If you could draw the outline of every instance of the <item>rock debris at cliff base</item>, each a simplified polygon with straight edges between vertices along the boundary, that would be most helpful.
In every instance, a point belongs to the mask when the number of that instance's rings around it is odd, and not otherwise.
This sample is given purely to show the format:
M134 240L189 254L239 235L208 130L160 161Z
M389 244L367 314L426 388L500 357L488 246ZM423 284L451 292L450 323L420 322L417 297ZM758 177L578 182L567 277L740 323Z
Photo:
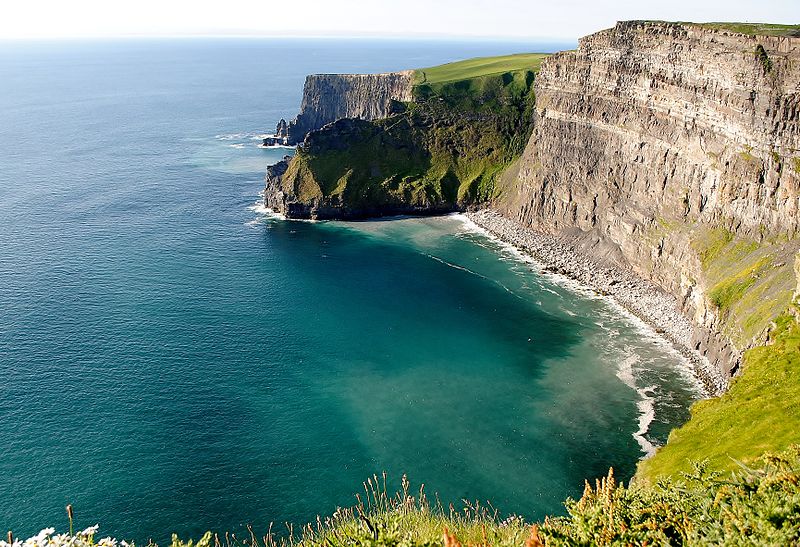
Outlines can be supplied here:
M491 210L465 213L470 220L501 240L514 246L530 256L548 271L566 276L579 282L604 295L610 296L619 304L649 325L675 346L677 350L691 362L696 375L710 395L718 395L727 388L727 382L718 369L689 345L693 337L694 329L692 322L678 311L677 300L652 284L626 271L598 264L558 238L531 230Z

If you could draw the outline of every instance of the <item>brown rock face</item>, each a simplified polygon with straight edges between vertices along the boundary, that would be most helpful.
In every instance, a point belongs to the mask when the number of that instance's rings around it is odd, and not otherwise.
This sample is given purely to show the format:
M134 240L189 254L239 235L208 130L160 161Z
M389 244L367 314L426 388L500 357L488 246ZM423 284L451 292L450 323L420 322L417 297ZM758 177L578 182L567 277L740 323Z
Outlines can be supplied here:
M800 229L800 38L749 36L683 24L626 22L582 39L576 51L559 53L545 60L536 80L537 111L535 129L519 165L519 173L496 206L504 215L539 230L568 237L598 258L626 266L674 294L698 327L691 344L727 373L737 365L741 351L725 336L715 307L710 305L703 267L692 240L700 230L724 228L736 236L762 241L777 237L792 239Z
M407 102L412 100L412 83L414 71L408 71L380 74L322 74L310 75L306 78L300 112L295 120L290 123L288 129L289 141L294 144L302 142L307 134L339 119L356 118L368 121L388 117L393 111L394 105L398 102Z

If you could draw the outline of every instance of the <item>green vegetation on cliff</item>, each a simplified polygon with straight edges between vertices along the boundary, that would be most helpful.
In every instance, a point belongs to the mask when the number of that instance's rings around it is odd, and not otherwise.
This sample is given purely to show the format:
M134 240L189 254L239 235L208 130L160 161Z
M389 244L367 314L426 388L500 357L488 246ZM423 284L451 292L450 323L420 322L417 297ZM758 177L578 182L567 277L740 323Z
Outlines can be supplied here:
M429 211L453 210L469 204L487 201L494 195L498 176L521 154L530 135L534 104L533 81L543 54L528 54L472 60L417 71L412 102L398 107L398 113L388 118L374 121L341 120L310 134L289 165L281 181L282 191L303 203L314 203L318 211L333 210L336 216L372 216L407 208Z
M535 53L524 53L503 56L474 58L416 70L414 84L419 85L426 84L431 86L444 83L470 79L492 75L522 71L530 71L537 72L543 59L547 57L547 54Z
M720 325L724 333L739 347L746 347L765 332L772 321L789 307L797 281L793 269L793 261L785 258L794 256L798 249L798 242L782 238L760 241L735 236L732 232L724 228L710 228L703 226L690 226L689 230L693 248L698 255L707 285L709 299L720 316Z
M795 37L800 36L800 25L773 24L765 23L753 23L719 22L697 23L686 22L682 24L698 26L715 30L720 30L738 33L753 36L788 36Z
M669 229L686 233L699 260L711 313L717 315L717 327L740 348L752 347L744 355L740 372L727 392L718 398L699 401L692 406L690 421L670 434L668 441L653 457L640 463L637 474L640 479L652 481L661 476L676 476L690 469L690 461L707 458L712 469L729 470L737 468L737 461L750 463L765 452L785 449L790 443L800 442L800 331L796 306L791 303L798 282L793 259L798 250L798 241L784 237L765 238L762 242L741 237L722 227L710 228L704 225L669 223Z
M736 469L739 461L750 464L766 451L782 449L800 440L800 326L794 313L787 312L776 320L769 344L748 350L745 354L741 375L734 379L729 390L719 398L700 401L692 407L690 421L672 432L666 445L658 450L655 456L640 463L637 478L653 480L660 476L675 476L690 469L690 460L703 456L713 469L724 470Z

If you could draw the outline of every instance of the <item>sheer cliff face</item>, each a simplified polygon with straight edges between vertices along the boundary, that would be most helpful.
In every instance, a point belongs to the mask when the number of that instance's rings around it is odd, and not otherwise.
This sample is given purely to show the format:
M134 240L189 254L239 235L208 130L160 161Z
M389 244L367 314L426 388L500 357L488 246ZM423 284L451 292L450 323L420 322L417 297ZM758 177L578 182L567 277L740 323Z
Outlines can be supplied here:
M369 120L384 118L390 115L395 102L409 102L412 98L412 83L414 71L379 74L324 74L310 75L306 79L300 112L296 119L289 125L288 131L291 142L296 143L302 142L307 134L339 119L354 118Z
M701 327L693 344L725 370L736 365L738 351L751 343L753 331L741 327L722 299L714 300L714 287L725 280L714 269L714 245L748 241L781 255L796 251L791 239L798 234L800 197L800 39L741 35L681 24L628 22L582 39L576 51L557 54L545 61L535 83L537 102L536 127L519 165L519 174L498 205L505 214L537 229L569 236L596 256L628 266L676 295L686 311ZM793 281L791 257L782 264L774 259L771 269L762 271L764 263L750 274L771 279L770 295L780 293L780 299Z

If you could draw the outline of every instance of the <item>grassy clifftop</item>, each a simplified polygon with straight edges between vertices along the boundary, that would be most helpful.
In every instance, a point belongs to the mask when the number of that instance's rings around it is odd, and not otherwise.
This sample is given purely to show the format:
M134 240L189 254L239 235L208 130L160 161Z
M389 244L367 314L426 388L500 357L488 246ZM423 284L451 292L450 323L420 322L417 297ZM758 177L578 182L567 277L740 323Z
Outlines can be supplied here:
M676 24L697 27L712 30L731 32L751 36L771 36L800 37L800 25L792 24L756 23L732 22L711 22L699 23L687 21L678 21L646 20L640 22L649 23Z
M331 217L376 216L406 210L441 212L489 200L494 194L499 176L521 153L530 135L534 103L533 84L535 73L544 54L526 54L471 60L417 70L412 101L399 107L395 116L375 121L341 120L311 134L292 160L280 183L282 192L298 202L309 204L317 214Z
M692 406L690 421L671 432L667 443L651 458L640 462L636 478L652 482L663 476L675 477L690 469L692 460L708 459L714 470L734 470L743 462L749 465L765 452L785 449L789 444L800 442L800 313L793 296L800 280L800 260L797 256L800 241L785 234L765 238L759 241L739 236L724 228L663 221L661 229L683 232L699 260L711 311L718 317L718 328L739 348L752 348L745 352L740 373L732 380L730 389L720 397L697 402Z
M433 67L419 69L415 70L414 86L424 85L437 86L450 82L466 80L510 72L527 71L537 72L543 59L547 57L547 54L535 53L523 53L503 56L477 58L459 61Z
M753 36L779 36L800 37L800 25L773 24L763 23L746 23L724 22L694 23L687 22L682 24L698 26L715 30L721 30Z

